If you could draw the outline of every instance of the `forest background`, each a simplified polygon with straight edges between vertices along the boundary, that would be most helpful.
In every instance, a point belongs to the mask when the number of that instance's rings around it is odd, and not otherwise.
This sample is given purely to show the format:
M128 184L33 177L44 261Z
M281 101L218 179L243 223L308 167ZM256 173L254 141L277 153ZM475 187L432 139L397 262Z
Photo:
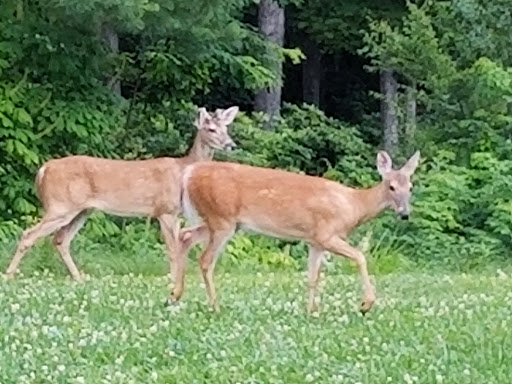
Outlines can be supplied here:
M368 252L372 274L424 267L467 270L505 264L512 244L512 150L511 146L512 56L510 41L512 30L510 1L456 0L439 1L269 0L51 0L44 2L5 0L0 8L0 247L2 267L8 263L21 229L37 221L41 208L32 185L36 171L48 159L73 154L129 159L184 155L196 131L192 123L199 106L211 110L238 104L242 111L230 129L239 149L233 152L216 154L218 159L291 170L326 177L352 186L367 187L378 180L375 164L376 150L386 148L398 166L418 148L423 158L414 178L413 211L410 221L402 223L390 212L357 231L351 240ZM167 270L157 224L144 219L121 219L96 213L72 244L79 263L87 272L161 274ZM306 252L305 244L284 242L260 236L240 234L228 245L223 266L263 264L269 268L303 268ZM25 266L67 273L47 242L40 243L36 257L27 257ZM350 268L336 263L332 268Z

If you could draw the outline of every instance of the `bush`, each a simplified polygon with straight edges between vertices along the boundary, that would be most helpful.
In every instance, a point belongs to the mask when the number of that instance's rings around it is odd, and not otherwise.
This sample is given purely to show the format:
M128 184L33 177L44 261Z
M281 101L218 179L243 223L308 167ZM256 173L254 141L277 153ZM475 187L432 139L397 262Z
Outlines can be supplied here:
M52 96L52 91L29 83L24 78L16 82L0 82L0 157L2 161L0 167L0 219L24 223L30 222L32 217L37 215L39 207L32 184L37 170L47 159L69 154L86 154L111 157L116 156L116 141L117 131L121 125L124 104L116 100L104 91L98 90L81 90L69 95L65 101ZM6 226L2 225L2 231L6 231Z
M376 178L371 176L376 174L374 166L375 151L362 139L358 130L338 120L326 117L324 113L314 107L306 105L301 107L289 104L284 106L281 119L277 123L273 130L265 130L267 122L262 114L256 113L251 116L242 115L233 126L233 136L240 149L231 156L220 152L219 157L233 161L266 167L286 169L292 171L313 175L325 176L351 185L366 185Z
M466 270L501 261L512 243L512 205L509 192L512 184L512 161L502 159L509 155L506 150L491 152L481 151L472 153L466 166L454 152L442 149L431 149L414 175L413 212L410 222L399 221L391 211L356 230L349 240L367 252L371 272L379 274L411 269L419 265ZM231 153L218 152L219 159L324 176L353 186L367 186L377 181L374 159L376 151L361 138L358 130L328 117L314 107L286 105L274 130L264 130L266 122L263 115L256 113L250 115L240 114L231 130L239 149ZM145 273L166 273L166 261L157 223L138 218L106 218L106 214L96 213L87 223L74 245L75 250L88 270L117 273L123 273L132 267ZM148 157L154 154L183 154L191 141L195 129L192 125L193 106L165 104L161 107L150 109L151 118L146 118L139 106L134 106L130 134L117 141L116 147L102 146L93 139L109 120L100 124L84 121L88 133L79 139L82 143L90 143L91 152L116 157ZM239 234L227 246L221 265L232 266L263 264L272 269L281 268L306 269L307 248L303 242L288 242L259 235ZM0 234L6 254L13 254L12 234L19 234L20 226L35 221L35 208L24 209L25 205L14 202L24 198L36 207L31 190L33 176L29 170L35 169L35 164L27 165L24 157L17 152L8 152L23 172L0 174L5 186L2 204L12 209L0 225ZM332 271L356 273L356 268L350 263L336 257L328 259L327 268ZM48 133L51 137L46 143L56 143L73 134L67 130ZM47 157L52 146L33 146L38 160ZM67 150L80 151L80 144L76 142L60 149L63 155ZM115 137L126 132L126 127L108 131ZM51 268L58 264L46 262L44 256L40 263ZM112 257L89 257L89 254L108 254ZM155 268L144 267L147 262Z
M457 154L446 151L440 151L418 171L418 185L414 192L414 213L407 232L400 234L412 259L424 264L434 263L465 270L504 259L511 244L510 222L510 186L512 182L512 175L509 170L512 165L509 160L500 160L490 153L478 152L471 155L469 167L453 165Z
M284 108L282 117L274 131L261 130L265 123L262 114L255 114L251 117L242 114L232 128L232 134L240 149L233 154L219 153L218 158L270 167L281 168L329 177L355 185L368 184L376 173L371 171L369 159L374 157L373 151L360 137L357 130L327 117L317 109L307 106L301 107L288 105ZM138 106L133 106L131 121L127 128L123 125L112 133L115 137L116 146L110 155L114 157L140 158L158 155L172 155L184 153L195 132L192 124L193 108L189 105L178 106L166 103L162 107L143 112ZM163 259L163 249L159 242L158 227L156 223L149 225L141 218L105 220L106 215L97 212L87 223L76 243L78 254L82 253L82 247L93 253L100 252L117 253L157 255ZM303 244L293 244L257 235L239 235L227 247L225 263L239 265L250 260L267 265L272 268L303 268L302 262L307 251ZM0 232L9 235L3 239L12 239L12 235L20 231L18 225L34 222L34 209L24 223L14 219L0 224ZM95 135L95 127L104 127L86 120L83 127L89 134L80 138L84 143ZM32 186L36 166L31 171L20 175L25 186ZM70 131L50 131L51 141L64 140ZM36 199L32 191L20 193L19 189L13 192L13 196L30 196L30 202ZM91 152L97 152L98 145L91 140ZM12 216L19 217L23 213L15 209ZM76 145L69 147L69 152L80 148ZM62 147L58 153L66 154L66 147ZM114 244L113 238L120 238ZM118 271L124 268L113 268Z

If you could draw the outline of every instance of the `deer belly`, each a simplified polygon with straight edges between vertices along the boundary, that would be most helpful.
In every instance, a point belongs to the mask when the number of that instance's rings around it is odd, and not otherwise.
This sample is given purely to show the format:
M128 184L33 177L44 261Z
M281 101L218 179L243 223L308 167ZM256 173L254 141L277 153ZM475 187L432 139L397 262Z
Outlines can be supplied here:
M138 216L152 216L154 211L154 207L150 204L125 202L115 201L111 201L100 200L91 202L92 208L94 208L112 215L119 216L129 217Z
M261 234L276 238L287 240L294 240L302 238L303 234L299 231L284 227L280 228L272 224L261 222L257 222L249 220L245 220L239 224L239 228L242 230Z

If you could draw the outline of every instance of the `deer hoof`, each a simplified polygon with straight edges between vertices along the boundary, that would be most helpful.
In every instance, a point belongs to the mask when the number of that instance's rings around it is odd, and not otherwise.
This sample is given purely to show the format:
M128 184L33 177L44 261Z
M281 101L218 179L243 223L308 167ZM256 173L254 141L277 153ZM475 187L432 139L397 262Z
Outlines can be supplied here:
M83 276L81 275L76 275L72 276L73 281L76 283L83 283L85 280Z
M14 273L6 273L4 276L3 274L5 282L6 281L9 281L14 280Z
M360 313L364 316L368 313L372 305L367 302L363 301L361 304Z
M176 301L168 298L169 299L166 299L164 303L164 307L166 307L167 308L172 306L176 304Z

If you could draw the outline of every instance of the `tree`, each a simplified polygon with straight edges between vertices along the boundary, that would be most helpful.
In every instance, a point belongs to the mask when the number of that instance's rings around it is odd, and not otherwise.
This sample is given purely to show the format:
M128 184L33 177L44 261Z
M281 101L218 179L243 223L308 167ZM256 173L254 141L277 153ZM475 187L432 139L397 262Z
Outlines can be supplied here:
M268 44L250 25L242 21L246 0L153 0L138 2L120 2L116 0L55 0L48 2L34 2L19 0L6 0L0 8L0 158L5 159L0 166L0 207L2 220L17 219L25 215L28 220L38 207L33 189L33 178L38 166L49 158L72 154L85 154L107 157L144 157L184 153L192 132L191 123L197 97L208 93L215 81L227 78L241 92L252 92L271 83L276 79L264 60ZM124 98L115 97L109 86L120 91L120 81ZM226 98L217 105L207 105L213 109L233 102Z
M397 100L398 83L392 70L388 69L382 69L380 72L380 90L382 95L381 106L381 118L383 130L383 139L384 149L393 156L396 152L399 140L397 106L398 98Z
M304 34L302 41L302 46L306 59L302 66L302 76L303 98L306 103L312 104L318 107L320 106L320 96L322 72L322 54L318 44L307 35Z
M259 5L258 16L258 27L263 36L279 48L283 48L285 31L285 14L284 9L276 0L261 0ZM281 95L282 59L275 49L269 46L268 54L272 63L272 69L278 80L276 83L268 87L257 92L255 99L255 109L267 113L270 117L270 126L272 125L272 121L280 115L281 99Z
M411 93L417 97L422 113L417 119L420 131L430 139L429 148L457 146L461 161L468 161L469 153L483 147L493 146L505 140L510 131L510 119L507 115L509 98L512 94L512 71L509 54L498 55L498 47L503 47L512 31L508 25L497 23L493 30L491 20L500 19L501 15L510 11L505 2L501 2L501 13L495 6L488 8L479 0L473 0L465 3L468 7L461 13L460 2L427 3L422 7L412 4L408 5L408 12L401 25L393 26L386 22L378 21L373 22L365 38L367 55L371 58L374 70L392 70L401 77L403 84L399 97L401 110L399 115L411 115L416 108L416 97L412 98ZM491 32L496 32L496 39L487 39ZM480 15L479 24L475 24L475 13ZM480 53L475 53L470 47L479 47Z
M367 29L368 18L390 20L399 19L405 9L403 0L362 1L348 0L303 0L290 9L289 15L291 32L300 37L300 45L307 57L302 66L303 101L320 105L319 95L323 95L321 108L341 118L349 119L355 114L360 119L373 108L368 91L379 88L379 77L365 74L361 67L366 64L358 54L358 49L363 47L363 30ZM384 97L381 100L381 110L387 112L387 117L381 121L392 121L393 105L386 105L388 98ZM392 76L380 79L381 86L387 85L388 93L393 90ZM395 128L385 128L383 132L397 131ZM322 82L323 77L328 75L328 81ZM361 73L356 72L357 66ZM390 99L396 98L390 95ZM357 113L351 112L357 109Z
M105 42L110 53L115 56L119 54L119 37L113 25L107 22L106 22L101 25L101 33L102 37ZM119 78L119 74L116 73L105 76L108 80L107 79L107 84L108 88L112 90L115 94L121 95L121 82Z

